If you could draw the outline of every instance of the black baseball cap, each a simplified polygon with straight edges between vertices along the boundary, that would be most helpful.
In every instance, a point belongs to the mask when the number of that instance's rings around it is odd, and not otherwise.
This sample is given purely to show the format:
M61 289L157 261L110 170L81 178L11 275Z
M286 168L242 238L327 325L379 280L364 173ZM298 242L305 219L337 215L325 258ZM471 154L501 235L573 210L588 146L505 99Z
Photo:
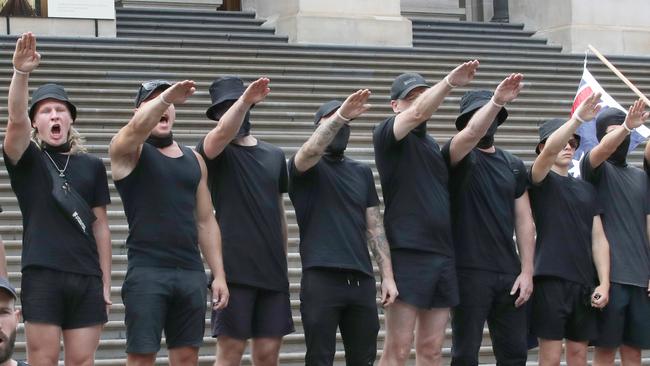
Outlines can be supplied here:
M67 106L71 115L73 121L77 120L76 119L76 107L71 103L65 90L62 85L52 83L48 83L41 86L33 92L32 97L32 101L31 105L28 111L29 117L33 122L35 111L36 113L36 107L39 102L46 99L55 99L64 102Z
M135 98L135 107L138 108L143 101L147 100L155 91L160 90L165 90L173 85L172 83L166 80L162 80L158 79L159 80L153 80L147 81L142 83L139 89Z
M414 73L405 73L398 76L393 82L391 89L390 95L392 100L396 100L405 98L409 92L418 87L429 87L424 78L420 74Z
M566 121L565 119L556 118L550 119L543 122L543 124L539 126L539 141L537 145L535 150L538 155L540 153L539 144L545 143L547 139L551 136L551 134L561 127ZM580 143L580 136L576 134L572 136Z
M0 277L0 288L4 290L10 294L15 300L19 297L18 296L15 289L8 280L8 279L4 277Z
M328 115L338 109L342 106L341 102L337 100L331 100L321 105L321 106L318 110L315 115L314 122L314 124L318 124L318 123L323 117Z

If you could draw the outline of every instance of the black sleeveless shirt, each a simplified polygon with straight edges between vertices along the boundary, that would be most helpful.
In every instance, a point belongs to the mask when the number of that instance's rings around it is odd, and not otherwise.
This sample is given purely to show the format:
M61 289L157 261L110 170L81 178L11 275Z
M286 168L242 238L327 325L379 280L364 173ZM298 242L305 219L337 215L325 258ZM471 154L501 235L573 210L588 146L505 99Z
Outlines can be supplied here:
M184 146L179 145L184 155L175 159L163 154L150 144L144 142L139 160L134 170L125 178L115 181L116 188L122 198L125 212L129 226L129 235L126 243L128 251L128 267L142 266L157 267L175 267L192 270L204 270L198 246L197 224L195 218L197 188L201 178L200 164L192 150Z

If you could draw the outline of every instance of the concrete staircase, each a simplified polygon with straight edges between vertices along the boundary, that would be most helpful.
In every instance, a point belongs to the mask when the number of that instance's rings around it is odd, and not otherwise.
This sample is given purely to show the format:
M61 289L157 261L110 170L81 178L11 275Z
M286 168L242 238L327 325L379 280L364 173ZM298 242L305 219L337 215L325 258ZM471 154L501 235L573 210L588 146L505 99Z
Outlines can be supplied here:
M499 130L496 144L513 152L530 164L534 158L538 123L548 118L568 116L582 70L582 57L559 54L559 47L548 46L545 40L534 38L519 25L413 19L414 48L326 47L289 45L285 37L277 37L249 12L203 12L130 8L117 10L118 39L39 37L38 48L43 57L40 68L30 78L32 88L50 80L63 83L78 109L77 127L86 138L91 153L102 157L110 173L107 145L113 135L132 115L134 96L141 81L154 78L166 78L171 80L194 79L198 85L196 94L184 106L178 106L175 139L193 147L215 124L203 116L210 101L207 89L213 79L221 75L238 75L247 81L263 76L271 77L271 95L252 112L253 135L283 148L287 156L292 156L313 130L312 115L321 103L332 98L343 98L358 88L371 88L373 109L354 122L348 152L350 156L371 164L377 179L371 140L372 127L391 114L388 91L394 77L405 71L420 72L433 84L462 61L477 58L481 61L480 71L471 87L493 89L501 79L511 72L524 72L526 85L519 99L508 106L510 118ZM120 365L125 363L124 312L119 293L126 269L125 241L128 231L120 198L109 179L113 204L108 207L113 246L112 296L114 304L97 353L97 365ZM298 303L300 264L298 253L298 234L294 211L286 197L290 237L289 272L292 303L296 332L285 338L280 364L285 365L303 365L304 345ZM21 217L15 197L11 191L4 163L0 163L0 203L4 209L0 229L6 248L11 281L20 285ZM453 126L460 98L467 88L460 88L452 93L432 119L428 130L442 144L456 132ZM7 91L11 75L11 57L15 42L13 36L0 38L0 121L7 120ZM612 58L613 62L642 90L650 91L650 58ZM626 107L634 100L633 94L598 62L592 60L590 69L613 97ZM214 342L207 334L200 352L200 364L207 365L213 363ZM481 357L481 363L495 364L486 328ZM17 359L25 358L24 336L21 330L17 344ZM339 341L336 364L344 365L343 346ZM449 363L450 331L444 349L445 364ZM643 151L639 147L631 159L638 165ZM166 364L164 344L157 363ZM529 359L532 364L537 360L537 350L531 350ZM383 348L384 328L379 335L378 349ZM650 354L645 354L644 364L650 364ZM243 364L251 364L246 355Z

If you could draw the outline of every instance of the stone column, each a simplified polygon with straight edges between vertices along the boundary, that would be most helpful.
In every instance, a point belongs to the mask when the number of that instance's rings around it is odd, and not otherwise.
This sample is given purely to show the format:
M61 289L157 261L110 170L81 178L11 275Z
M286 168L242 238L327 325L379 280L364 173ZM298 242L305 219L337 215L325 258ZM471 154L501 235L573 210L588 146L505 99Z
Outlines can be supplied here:
M287 36L290 43L305 44L363 45L372 46L412 46L412 30L410 20L401 16L400 0L265 0L242 0L242 9L255 11L258 18L266 19L265 26L274 27L277 34Z
M527 29L537 31L536 35L547 38L552 43L562 45L564 53L583 53L587 45L591 44L604 54L635 55L647 56L650 52L650 23L647 17L650 12L650 0L619 0L615 1L571 0L547 0L543 1L535 0L511 0L509 4L510 22L524 23Z

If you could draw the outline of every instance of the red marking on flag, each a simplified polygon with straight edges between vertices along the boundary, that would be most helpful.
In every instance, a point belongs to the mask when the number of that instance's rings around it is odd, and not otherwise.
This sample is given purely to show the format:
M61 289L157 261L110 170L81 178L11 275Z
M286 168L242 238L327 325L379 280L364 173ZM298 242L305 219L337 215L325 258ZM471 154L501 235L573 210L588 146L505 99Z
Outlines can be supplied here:
M574 112L584 100L586 100L593 92L591 88L592 87L586 86L576 95L571 111L570 116L572 116Z

